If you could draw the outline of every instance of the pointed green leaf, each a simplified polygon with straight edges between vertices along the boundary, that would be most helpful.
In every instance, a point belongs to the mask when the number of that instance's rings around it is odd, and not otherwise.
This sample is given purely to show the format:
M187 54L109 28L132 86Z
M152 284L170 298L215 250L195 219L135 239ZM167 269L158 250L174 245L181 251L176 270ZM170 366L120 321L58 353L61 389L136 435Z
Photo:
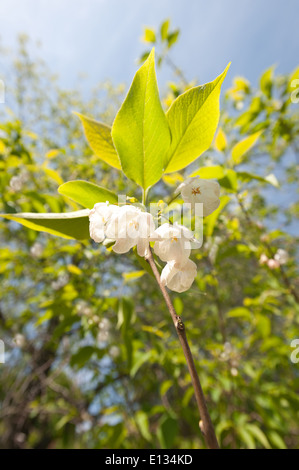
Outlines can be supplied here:
M274 174L270 174L265 177L263 177L247 172L236 172L237 178L246 183L246 182L250 182L252 180L256 180L261 182L270 184L275 187L279 189L279 183L275 175Z
M155 43L156 41L156 35L154 30L150 28L146 28L144 29L144 33L143 40L146 42Z
M229 202L231 197L227 196L223 196L221 197L220 198L220 204L218 208L210 215L206 218L206 235L208 236L212 236L217 220L220 214L224 208Z
M145 439L150 442L152 440L152 436L150 432L149 425L149 423L147 413L141 410L139 410L135 415L135 419L139 429L141 433L144 438Z
M246 430L251 433L251 435L255 437L257 441L259 441L263 446L264 447L268 449L271 449L271 445L270 445L268 440L266 436L262 430L256 425L255 424L247 423L246 426Z
M58 189L58 192L63 195L68 197L74 201L80 204L85 208L92 209L96 203L109 201L112 204L118 204L118 196L114 193L110 191L105 188L101 187L89 182L80 180L63 183Z
M64 238L81 240L90 238L89 231L89 210L85 209L85 210L67 213L29 213L7 214L0 214L0 217L17 222L26 227L38 231L43 231Z
M161 178L165 163L165 159L167 151L170 145L170 133L165 115L160 102L156 78L154 60L154 48L145 63L140 67L135 76L127 96L115 119L112 129L112 138L120 158L122 168L127 177L133 180L142 187L146 189L154 184Z
M162 24L160 28L160 33L162 41L166 40L167 39L169 28L170 22L169 18L162 23Z
M212 82L191 89L179 96L173 103L166 114L172 137L172 142L167 157L167 163L166 173L177 171L187 166L197 158L210 147L219 121L219 101L221 86L228 70L230 63L223 73Z
M225 168L219 165L216 165L212 166L202 167L195 171L190 175L191 177L200 176L201 178L208 179L214 179L212 178L218 179L223 178L225 175Z
M170 48L177 42L180 32L180 30L178 29L167 35L168 48Z
M268 99L271 99L272 94L273 82L273 78L275 66L272 66L266 70L262 75L260 79L260 85L261 89Z
M263 131L259 131L247 137L235 145L232 150L232 161L236 164L240 164L243 160L243 158L248 151L253 147L260 136L262 132Z
M160 426L157 431L157 436L161 445L162 449L171 449L173 445L178 432L178 424L177 420L172 418L173 417L166 417L166 416L162 418Z
M121 169L121 165L116 151L113 144L111 134L111 127L105 124L85 116L79 113L75 113L81 120L84 130L85 135L89 145L93 151L98 157L111 166L117 169Z

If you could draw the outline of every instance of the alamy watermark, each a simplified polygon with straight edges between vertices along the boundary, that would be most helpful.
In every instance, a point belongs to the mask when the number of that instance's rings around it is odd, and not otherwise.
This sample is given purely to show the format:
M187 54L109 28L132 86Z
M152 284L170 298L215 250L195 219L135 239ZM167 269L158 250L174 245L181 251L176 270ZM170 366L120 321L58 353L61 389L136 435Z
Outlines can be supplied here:
M148 208L148 212L152 217L156 228L165 223L169 223L175 227L179 226L183 226L193 232L193 239L185 240L186 247L190 247L190 241L192 249L192 240L196 240L196 249L203 245L203 203L196 203L192 204L188 203L181 204L174 202L168 205L162 201L159 203L151 203ZM152 237L150 224L140 225L131 220L132 215L129 213L125 213L121 220L113 219L110 225L110 234L111 238L149 238L149 241L160 241L161 237L158 238ZM131 199L124 195L118 195L118 207L127 206L127 201ZM185 238L185 232L177 232L175 238ZM134 205L138 208L139 204Z
M4 364L5 362L5 348L4 341L2 340L0 340L0 364Z
M291 102L295 104L298 104L299 102L299 79L293 79L291 83L291 88L295 88L295 89L291 94Z
M290 358L292 363L296 364L299 363L299 338L292 340L291 344L289 345L293 348L295 348L291 354Z
M6 103L5 102L5 86L4 81L0 79L0 104Z

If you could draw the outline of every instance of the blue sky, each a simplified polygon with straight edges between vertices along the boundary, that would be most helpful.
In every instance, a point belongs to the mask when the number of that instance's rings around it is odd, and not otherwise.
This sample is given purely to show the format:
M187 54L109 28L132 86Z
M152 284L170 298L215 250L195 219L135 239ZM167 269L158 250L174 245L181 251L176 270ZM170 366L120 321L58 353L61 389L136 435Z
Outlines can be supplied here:
M277 64L279 72L290 72L299 63L299 39L298 28L299 0L293 0L99 0L0 0L0 35L4 44L13 47L17 33L26 31L33 39L41 41L43 57L53 72L59 74L63 86L70 87L75 83L79 73L84 71L88 76L87 86L95 85L99 81L109 78L115 83L122 82L129 84L136 69L136 60L146 47L140 40L143 26L149 25L158 26L163 19L171 17L173 27L181 28L181 37L178 45L173 48L172 59L182 67L188 79L197 78L202 83L214 78L222 71L228 62L232 61L229 79L236 75L244 75L255 83L263 69L273 64ZM171 76L170 70L162 70L159 74L160 88Z

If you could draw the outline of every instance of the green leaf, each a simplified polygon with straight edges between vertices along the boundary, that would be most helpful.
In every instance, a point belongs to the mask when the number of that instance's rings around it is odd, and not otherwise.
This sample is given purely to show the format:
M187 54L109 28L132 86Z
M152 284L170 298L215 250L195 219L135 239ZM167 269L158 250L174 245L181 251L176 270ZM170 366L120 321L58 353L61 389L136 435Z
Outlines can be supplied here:
M167 157L167 166L165 172L169 173L180 170L191 163L210 147L219 121L219 101L221 86L229 68L230 63L223 73L212 82L191 89L179 96L173 103L166 114L172 137L172 142Z
M255 449L256 447L255 442L252 436L245 428L241 427L239 427L238 429L237 427L237 432L242 440L246 445L248 449Z
M271 442L276 448L281 449L287 449L286 445L280 435L275 431L270 431L269 434L269 438Z
M73 355L72 356L70 360L70 365L73 367L81 368L90 360L94 353L97 353L98 358L99 358L104 355L104 351L99 349L92 346L85 346L80 349Z
M144 30L144 34L143 38L145 42L155 43L156 41L156 35L154 30L150 28L145 28Z
M139 429L141 433L144 438L145 439L150 442L152 439L149 428L149 424L147 415L144 411L140 410L135 414L135 419Z
M164 417L161 422L160 426L157 432L158 439L159 439L161 447L164 449L171 449L173 445L178 432L178 421L170 417Z
M111 134L111 127L105 124L85 116L79 113L75 113L81 120L84 130L85 136L89 144L95 155L108 164L113 167L117 169L121 170L121 165L116 151L113 144Z
M167 35L168 48L170 48L177 42L180 32L178 29Z
M275 175L274 174L270 174L265 177L263 177L247 172L236 172L237 178L246 183L246 182L250 182L252 180L256 180L265 183L270 184L275 187L279 189L279 183Z
M0 214L0 217L17 222L26 227L34 230L46 232L64 238L81 240L90 238L89 231L89 210L85 209L80 211L65 213L29 213L7 214Z
M81 180L77 180L64 183L58 188L58 192L63 195L68 197L74 201L80 204L85 208L92 209L96 203L103 202L107 201L112 204L118 204L118 196L114 193L110 191L105 188L101 187L89 182Z
M227 139L225 134L222 128L220 127L215 138L215 143L214 141L215 148L220 152L224 152L227 147Z
M147 52L144 52L141 56L138 61L140 64L144 63L149 56L150 55L150 51L145 51Z
M206 218L206 232L207 236L211 236L213 233L219 215L224 208L229 202L231 197L227 196L222 196L220 199L220 204L218 208L210 215Z
M135 354L134 361L133 365L130 372L130 376L133 377L134 377L140 368L151 358L152 358L153 354L152 350L145 352L138 352Z
M262 132L263 131L259 131L247 137L235 145L232 150L232 162L238 165L243 161L243 158L248 151L254 146L260 136Z
M268 440L265 434L264 433L257 425L248 423L247 425L246 423L246 430L252 434L265 448L270 449L271 449L271 445L270 445Z
M134 305L132 301L127 298L123 298L119 300L118 311L118 318L117 329L121 329L122 336L125 338L127 336L129 329L130 325L134 322Z
M225 168L219 165L213 165L215 166L202 167L198 170L195 171L190 175L191 177L198 176L205 179L220 179L224 177L225 175Z
M160 33L162 41L165 41L167 39L168 33L170 22L169 18L162 23L160 30Z
M238 187L237 176L235 171L231 169L226 169L225 172L224 177L218 179L220 185L228 191L231 192L236 192Z
M147 59L137 72L133 80L130 90L115 119L112 129L112 138L120 158L122 168L126 176L134 181L146 190L160 179L165 165L165 157L170 144L171 137L166 118L160 102L156 78L154 60L154 48Z
M145 274L146 274L146 271L142 270L138 271L136 271L125 273L122 274L123 278L124 278L125 282L134 281L135 281L141 277Z
M272 94L273 82L273 77L275 66L272 66L266 70L262 75L260 79L260 85L262 92L266 95L268 99L271 99Z
M250 321L252 320L252 316L249 309L248 309L244 307L236 307L228 312L226 315L227 318L241 318L245 320Z

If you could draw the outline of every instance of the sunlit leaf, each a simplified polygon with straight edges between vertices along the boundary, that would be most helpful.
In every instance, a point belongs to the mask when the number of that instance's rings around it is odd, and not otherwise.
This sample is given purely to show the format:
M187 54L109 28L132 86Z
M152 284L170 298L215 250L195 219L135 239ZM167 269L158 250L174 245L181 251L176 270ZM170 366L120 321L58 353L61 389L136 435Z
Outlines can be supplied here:
M130 178L146 190L146 189L154 184L161 178L163 169L165 165L166 154L170 144L170 133L166 118L160 102L155 72L154 53L154 48L149 57L136 73L127 96L115 119L112 129L112 135L113 141L119 155L123 170L127 177Z
M273 82L273 75L275 67L276 66L272 66L266 70L262 75L260 79L260 85L262 92L266 95L268 99L271 99L272 94Z
M58 192L63 195L68 197L74 201L80 204L85 208L92 209L96 203L103 202L108 202L112 204L118 204L118 196L111 191L105 188L101 187L89 182L81 180L77 180L64 183L58 188Z
M246 430L250 432L256 439L256 440L260 442L263 446L264 447L268 449L271 449L271 445L270 445L268 440L266 436L262 430L257 425L249 423L247 423L246 426Z
M160 30L160 33L162 41L166 40L167 39L169 27L170 23L169 18L162 23Z
M135 419L138 426L142 435L146 440L150 442L152 439L152 437L149 428L149 424L147 414L141 410L139 410L135 415Z
M243 158L246 154L255 144L260 136L262 132L263 131L259 131L247 137L239 142L233 147L231 155L232 156L232 160L236 165L240 164L243 160Z
M95 155L108 164L117 169L121 169L121 165L116 151L113 144L111 134L111 127L105 124L85 116L79 113L75 113L81 120L84 130L86 138L89 144Z
M268 176L264 177L247 172L236 172L237 178L244 182L249 182L252 180L256 180L261 182L270 184L275 187L279 188L279 183L277 179L274 174L269 174Z
M90 238L89 231L89 210L82 210L80 211L65 213L29 213L7 214L0 214L0 217L17 222L26 227L38 231L46 232L63 238L83 240Z
M227 141L226 136L222 128L220 127L216 135L214 145L215 143L215 147L219 152L223 152L226 149L227 145Z
M191 89L179 96L173 103L166 114L172 137L171 145L167 155L167 166L165 172L170 173L181 169L187 166L209 148L212 142L219 120L219 101L221 86L228 70L229 64L223 73L212 82Z
M219 179L224 177L225 175L225 168L219 165L215 165L215 166L202 167L195 171L190 175L191 177L200 176L201 178L208 179Z
M156 41L156 35L154 30L150 28L146 28L144 29L144 33L143 40L146 42L155 43Z
M147 271L141 270L140 271L136 271L127 273L123 273L123 277L126 282L133 281L137 280L138 279L143 276L146 272Z
M220 214L224 208L229 202L231 197L227 196L222 196L220 199L220 204L217 210L215 210L212 214L205 218L206 224L206 233L207 237L212 235L218 218Z
M172 32L173 33L168 34L167 39L168 47L170 48L177 42L180 32L178 29Z

